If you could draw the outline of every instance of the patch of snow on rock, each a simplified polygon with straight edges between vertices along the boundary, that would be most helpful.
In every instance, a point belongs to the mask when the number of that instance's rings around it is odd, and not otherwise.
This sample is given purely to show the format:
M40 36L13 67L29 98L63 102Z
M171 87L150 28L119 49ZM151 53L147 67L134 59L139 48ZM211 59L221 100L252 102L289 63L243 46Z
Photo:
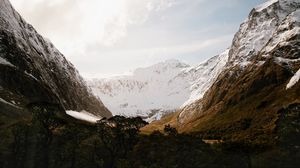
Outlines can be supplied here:
M101 117L96 116L85 111L84 110L80 112L69 110L65 112L67 113L67 114L72 117L80 120L86 121L91 123L95 123L99 120L101 120Z
M9 66L14 67L15 67L15 66L5 59L1 57L0 58L0 64Z
M5 100L1 98L0 97L0 102L4 103L5 104L9 105L16 108L21 108L17 106L16 105L6 101L7 100Z
M290 80L286 87L286 89L289 89L293 87L300 79L300 68Z
M261 11L267 8L271 5L279 1L280 0L268 0L268 1L260 5L255 8L256 11Z

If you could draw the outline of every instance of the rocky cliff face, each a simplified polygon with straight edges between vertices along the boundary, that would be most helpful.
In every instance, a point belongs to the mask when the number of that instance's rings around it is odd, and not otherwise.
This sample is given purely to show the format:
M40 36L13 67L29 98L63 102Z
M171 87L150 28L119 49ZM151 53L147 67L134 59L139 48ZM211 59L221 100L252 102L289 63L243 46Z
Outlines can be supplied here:
M295 0L271 0L253 9L250 14L247 20L241 25L240 29L236 34L229 52L229 59L224 69L220 74L217 79L201 99L187 106L176 114L155 124L159 126L167 123L171 123L182 131L194 131L201 132L209 137L218 138L227 138L235 140L244 140L266 142L270 139L274 138L280 109L300 101L300 84L299 80L300 58L300 2Z
M25 107L31 103L44 102L57 104L66 110L80 111L84 110L99 116L107 117L112 115L97 98L91 93L86 84L73 65L65 59L65 57L54 47L52 43L46 40L40 35L36 31L31 25L26 23L21 17L13 8L8 0L0 0L0 99L0 113L21 114Z

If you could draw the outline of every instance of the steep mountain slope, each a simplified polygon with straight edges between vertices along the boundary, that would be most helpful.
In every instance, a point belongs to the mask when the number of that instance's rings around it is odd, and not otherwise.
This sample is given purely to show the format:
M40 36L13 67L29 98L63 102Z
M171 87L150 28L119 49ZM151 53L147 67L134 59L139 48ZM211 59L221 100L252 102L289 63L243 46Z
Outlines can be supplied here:
M8 0L0 0L0 114L8 116L25 115L25 107L32 103L47 102L45 103L57 104L65 110L71 110L80 111L84 110L99 116L109 117L111 114L97 98L91 93L86 84L73 65L65 59L65 58L50 42L46 40L40 35L36 31L31 25L27 24L13 8Z
M280 115L280 110L300 101L300 86L299 82L300 54L300 2L296 0L273 0L265 3L252 10L247 20L241 25L240 29L235 36L229 52L229 60L225 67L209 90L205 94L203 98L185 107L177 113L147 127L145 130L162 129L163 125L167 124L171 124L175 126L181 131L185 131L189 132L194 131L201 132L209 138L225 138L236 141L248 141L251 143L269 143L276 139L277 120Z
M102 99L104 103L114 115L135 116L143 116L149 121L160 119L164 115L174 111L202 97L204 92L209 88L226 63L228 58L228 52L224 52L223 54L214 57L197 66L193 67L176 60L169 60L149 67L136 69L131 76L121 76L103 79L94 79L88 82L94 93L98 95Z

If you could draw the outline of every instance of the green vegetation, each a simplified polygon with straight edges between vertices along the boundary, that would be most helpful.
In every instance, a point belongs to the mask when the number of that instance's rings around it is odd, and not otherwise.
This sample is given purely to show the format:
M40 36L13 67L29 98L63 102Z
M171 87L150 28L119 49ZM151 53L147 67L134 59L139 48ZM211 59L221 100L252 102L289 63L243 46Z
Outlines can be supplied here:
M208 145L201 140L206 136L198 133L188 134L181 134L174 128L167 124L162 132L155 131L148 135L140 134L140 128L144 127L147 123L138 117L134 118L128 118L117 116L107 119L103 119L99 121L94 125L76 121L62 115L60 107L43 103L38 104L33 104L28 107L32 114L32 119L29 121L20 121L13 124L2 126L0 132L0 168L41 168L77 168L87 167L96 168L180 168L215 167L237 167L241 168L256 167L298 167L300 155L299 148L300 126L299 122L300 116L300 105L293 105L280 111L280 117L277 123L278 127L277 130L278 134L275 146L254 146L242 142L238 143L226 142ZM246 120L241 125L246 128L250 121Z

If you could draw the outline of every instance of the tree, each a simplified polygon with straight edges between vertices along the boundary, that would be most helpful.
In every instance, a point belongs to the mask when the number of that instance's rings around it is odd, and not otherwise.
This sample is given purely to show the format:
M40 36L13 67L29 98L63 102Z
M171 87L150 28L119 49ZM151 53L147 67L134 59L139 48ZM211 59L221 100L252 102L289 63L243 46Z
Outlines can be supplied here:
M127 158L128 153L134 146L138 141L139 131L139 129L147 124L147 123L140 118L141 117L131 118L126 118L122 116L115 116L109 119L103 119L97 122L97 129L98 135L101 140L102 143L109 153L110 155L108 163L107 162L108 167L115 167L116 165L117 159Z
M37 167L42 167L47 168L48 166L48 160L49 148L53 139L53 130L55 130L58 126L62 124L62 120L59 119L55 114L61 112L62 109L58 105L46 103L44 102L39 102L37 103L33 103L27 106L30 112L31 110L32 114L32 121L31 121L35 137L35 156L35 161L34 165Z
M77 164L79 159L78 155L80 152L80 148L81 142L89 135L86 133L86 129L83 129L79 126L75 124L72 124L65 126L63 130L62 128L60 139L61 137L64 142L63 151L63 157L67 158L69 162L65 161L61 161L64 162L67 164L70 163L70 168L75 168Z
M28 140L28 127L26 124L22 123L19 123L13 127L12 132L14 140L12 146L13 154L13 158L14 162L13 163L13 167L17 167L16 168L20 167L24 167L24 165L26 161L27 148Z
M169 125L165 125L164 132L166 135L170 136L174 136L178 135L178 130L177 132L176 128L172 127Z

